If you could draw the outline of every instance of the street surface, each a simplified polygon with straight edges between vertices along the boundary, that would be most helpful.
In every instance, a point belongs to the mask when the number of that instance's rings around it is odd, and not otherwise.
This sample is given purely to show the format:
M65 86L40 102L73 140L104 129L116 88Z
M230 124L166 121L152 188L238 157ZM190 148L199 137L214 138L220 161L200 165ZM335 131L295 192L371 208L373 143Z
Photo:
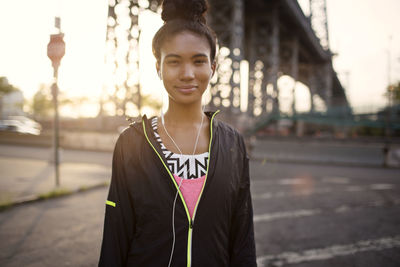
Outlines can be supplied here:
M307 163L313 162L348 165L355 166L369 166L380 167L384 164L383 143L368 143L346 142L322 140L279 140L267 139L265 140L258 140L254 143L255 148L253 156L257 158L262 158L264 157L273 161L293 161Z
M390 169L328 166L324 165L280 164L263 164L259 162L252 162L252 192L255 215L254 217L257 247L257 253L259 266L281 266L306 267L324 266L328 267L351 266L374 266L379 267L400 266L400 170Z
M357 266L396 267L400 266L400 170L368 167L350 167L323 165L313 165L290 163L276 163L265 161L251 161L252 190L258 266L314 267L319 266L330 267ZM57 199L16 207L0 213L0 266L97 266L101 241L107 187ZM96 152L89 152L94 154L84 154L83 158L89 157L88 161L95 161ZM81 154L77 152L73 157L77 162ZM105 160L107 155L99 155L98 160ZM0 155L1 160L9 159L4 155ZM31 152L35 156L35 150L26 150Z

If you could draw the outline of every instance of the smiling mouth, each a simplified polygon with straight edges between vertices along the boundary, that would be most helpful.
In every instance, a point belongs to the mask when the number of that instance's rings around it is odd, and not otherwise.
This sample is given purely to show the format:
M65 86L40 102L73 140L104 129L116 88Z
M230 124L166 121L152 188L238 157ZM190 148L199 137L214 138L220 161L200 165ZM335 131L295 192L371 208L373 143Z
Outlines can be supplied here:
M185 86L176 86L176 89L181 92L184 93L186 93L187 94L192 92L196 90L197 88L197 86L193 85L189 85Z

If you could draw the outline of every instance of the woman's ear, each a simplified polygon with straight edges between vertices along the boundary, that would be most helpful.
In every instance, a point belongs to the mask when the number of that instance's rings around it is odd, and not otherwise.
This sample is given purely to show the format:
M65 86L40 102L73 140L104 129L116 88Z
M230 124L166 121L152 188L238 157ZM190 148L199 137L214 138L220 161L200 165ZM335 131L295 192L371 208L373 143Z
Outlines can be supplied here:
M160 79L162 79L161 74L160 65L158 61L156 63L156 67L157 73Z
M216 68L216 61L214 60L211 65L211 68L212 72L210 78L210 80L213 76L215 72Z

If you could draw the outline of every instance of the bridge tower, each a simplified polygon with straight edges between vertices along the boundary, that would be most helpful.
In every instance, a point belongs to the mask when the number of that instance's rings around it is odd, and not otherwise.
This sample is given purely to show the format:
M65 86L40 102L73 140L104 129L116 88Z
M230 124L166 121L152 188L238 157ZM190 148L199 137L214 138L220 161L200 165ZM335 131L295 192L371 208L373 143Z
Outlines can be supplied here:
M332 55L330 51L329 40L328 18L327 15L327 0L309 0L309 20L312 28L315 33L315 35L319 38L321 46L329 53ZM332 63L330 62L323 65L323 72L325 72L325 75L321 76L325 78L325 87L324 98L326 105L328 109L332 106L333 102L332 89L332 76L333 70ZM313 91L310 86L311 100L311 110L313 111L314 104L312 94L313 96Z
M328 28L327 7L326 0L309 0L309 18L311 25L317 36L320 40L322 47L327 50L329 49L329 33Z

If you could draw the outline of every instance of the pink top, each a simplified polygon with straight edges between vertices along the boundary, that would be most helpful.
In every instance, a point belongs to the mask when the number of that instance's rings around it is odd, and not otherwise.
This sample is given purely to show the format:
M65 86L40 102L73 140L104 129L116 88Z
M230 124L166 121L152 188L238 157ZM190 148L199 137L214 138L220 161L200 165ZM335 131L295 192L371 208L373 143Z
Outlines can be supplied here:
M180 187L180 190L182 194L189 211L190 216L193 220L193 215L195 207L202 189L205 179L205 174L204 176L194 179L183 179L182 183ZM178 187L181 182L182 178L174 174L174 177Z

